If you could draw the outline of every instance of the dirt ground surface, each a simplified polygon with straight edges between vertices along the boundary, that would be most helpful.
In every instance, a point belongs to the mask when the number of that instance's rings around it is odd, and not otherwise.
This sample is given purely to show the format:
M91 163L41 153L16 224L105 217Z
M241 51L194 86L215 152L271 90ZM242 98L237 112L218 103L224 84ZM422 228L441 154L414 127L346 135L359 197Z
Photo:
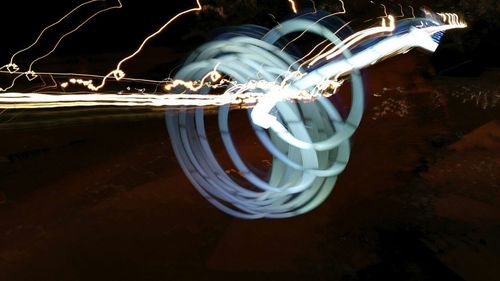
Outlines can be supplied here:
M428 67L425 55L411 53L374 66L364 73L367 89L366 115L352 140L352 154L347 168L339 178L333 192L324 204L310 213L290 219L246 221L229 217L212 206L194 189L178 165L168 137L162 111L112 109L6 112L1 115L0 137L0 280L361 280L500 280L500 114L495 99L500 92L490 89L486 107L477 105L477 97L457 86L464 81L458 78L428 80L422 73ZM255 162L270 160L253 140L240 143L239 149ZM234 111L231 116L233 124L248 123L245 111ZM474 80L477 86L494 84L495 74ZM251 130L234 130L235 138L244 139L252 135ZM214 145L215 149L223 152L223 145Z

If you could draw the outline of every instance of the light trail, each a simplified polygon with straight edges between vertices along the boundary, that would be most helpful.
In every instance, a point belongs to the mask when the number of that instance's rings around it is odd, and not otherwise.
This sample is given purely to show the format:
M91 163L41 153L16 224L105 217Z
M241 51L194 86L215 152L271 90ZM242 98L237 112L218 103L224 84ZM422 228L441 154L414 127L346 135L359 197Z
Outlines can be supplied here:
M65 72L48 72L38 71L37 74L40 75L44 75L58 77L84 77L100 79L104 78L104 75L90 74L83 73ZM156 80L140 78L127 77L123 77L122 81L132 82L136 82L154 84L160 84L165 83L165 80ZM65 82L59 84L61 85L65 83L66 83L70 84L72 79L78 79L76 78L70 78ZM0 74L9 74L10 72L5 70L1 70ZM18 74L25 73L19 71L17 72L12 72L12 74Z
M252 106L264 94L226 95L179 95L163 94L163 95L139 93L133 94L106 94L92 93L57 95L35 93L8 93L0 95L0 101L3 109L24 109L72 107L107 106L135 107L139 106L148 107L191 106L206 106L235 105Z
M393 31L395 27L395 20L393 16L389 15L388 18L390 23L386 24L386 18L382 18L382 22L381 26L366 29L358 32L350 36L327 52L323 54L317 56L307 65L310 67L312 66L322 59L326 59L329 60L334 57L340 54L345 50L357 43L370 36L376 35L378 34L382 35Z
M388 17L390 15L388 15L386 6L383 4L379 4L383 7L384 17Z
M338 12L326 15L327 16L322 17L315 22L313 23L316 24L330 17L333 17L341 14L345 14L346 13L345 4L343 1L344 0L339 0L339 1L341 4L342 10ZM309 29L305 29L305 30L285 45L281 50L282 51L283 51L291 44L292 44L303 36L307 33ZM317 11L313 12L316 13L317 13Z
M4 68L8 69L10 73L17 72L19 69L18 65L14 63L14 59L17 55L30 49L36 45L47 30L57 25L72 14L81 8L91 3L96 2L101 2L106 0L92 0L83 3L79 5L66 14L61 18L55 22L44 28L39 34L33 43L26 47L16 52L12 55L8 64L4 66L0 67L0 71Z
M141 105L162 106L177 105L200 106L209 105L209 101L212 100L212 105L221 105L224 101L229 104L250 104L257 99L262 98L261 93L254 93L254 84L236 83L227 79L221 79L223 74L216 69L222 62L218 62L213 69L197 80L172 79L168 80L153 80L123 77L119 78L125 81L147 83L155 85L163 85L164 90L168 92L182 87L186 91L197 92L205 87L214 89L236 87L240 89L237 95L232 100L223 95L220 99L215 95L208 95L200 99L199 95L189 94L185 95L165 94L160 95L143 93L143 97L138 101L136 96L128 94L115 95L107 93L88 95L88 98L84 98L80 95L68 94L55 95L51 99L47 95L37 98L36 94L14 95L0 94L0 108L30 108L84 106L103 104L102 105L128 106ZM317 81L316 90L309 93L305 91L288 96L287 99L302 99L313 100L318 96L328 96L335 92L342 82L337 79L341 76L349 73L354 69L353 65L359 68L368 66L379 60L396 54L401 50L405 51L414 45L419 46L418 39L407 36L394 36L390 42L397 48L388 47L384 50L378 50L380 56L374 57L367 60L363 57L364 53L356 54L349 62L330 74L335 79L322 79ZM393 16L388 15L388 24L383 17L381 26L369 28L358 32L337 43L334 47L325 52L328 46L324 47L314 58L309 60L308 67L312 67L321 60L330 60L374 35L380 36L392 32L395 28L395 20ZM432 26L422 26L419 30L425 31L430 34L454 28L462 28L466 26L455 14L443 13L438 15L445 24ZM282 81L275 80L273 84L280 85L281 89L269 87L260 87L260 91L271 91L275 92L286 88L300 77L307 76L307 72L299 71L293 71L293 65L302 60L295 60L281 75ZM65 89L70 85L80 85L92 89L93 79L70 78L67 82L60 83L61 88ZM106 79L106 76L87 74L38 72L40 75L59 76L76 76ZM157 34L183 13L179 13L160 29L145 40L134 54L140 52L148 40ZM322 17L305 27L300 37L326 17ZM330 40L323 40L312 49L304 58L315 53L316 49ZM334 35L348 24L346 23L333 33ZM0 73L24 73L3 70ZM121 61L123 62L133 57L132 55ZM130 98L130 103L126 104L126 98ZM405 44L395 43L407 40ZM95 103L90 102L91 98L95 98ZM245 99L243 95L248 95L250 99ZM431 45L430 50L438 44ZM186 13L197 8L182 12ZM298 69L303 68L303 63ZM73 103L70 99L75 99Z
M415 19L416 18L414 10L415 9L411 6L408 7L411 9L412 18Z
M397 18L404 18L405 16L403 9L403 8L402 4L398 4L398 5L400 8L400 13L402 13L398 16L395 17Z
M203 8L200 2L200 0L196 0L197 7L193 8L183 11L179 13L174 16L156 31L145 38L139 46L133 53L119 61L119 62L114 70L105 75L101 83L97 87L93 84L87 85L88 89L94 91L98 91L105 86L106 80L113 76L115 80L119 81L124 78L126 74L121 68L124 63L133 58L141 52L148 41L155 37L162 32L176 20L184 15L192 13L201 11Z
M366 30L353 35L352 37L348 37L340 46L336 46L328 52L324 54L327 60L329 60L337 56L343 52L343 50L347 49L362 41L364 39L368 37L373 35L386 33L394 31L395 27L395 20L393 16L389 15L388 17L389 23L386 23L385 17L382 21L382 26ZM314 60L309 66L313 65L315 62ZM315 59L317 60L322 58L322 56Z
M216 81L221 79L222 75L217 71L217 65L216 65L213 70L209 72L199 81L192 81L174 80L170 82L167 82L167 83L164 87L166 91L170 91L175 88L179 86L183 86L184 88L195 92L199 91L202 87L206 85L211 85L206 83L206 81L210 78L211 82L216 82Z
M17 80L24 75L30 81L34 80L38 75L33 69L33 65L40 60L44 59L55 51L58 47L63 39L73 33L77 31L88 22L95 17L100 14L113 9L118 9L122 8L122 4L120 0L118 0L118 5L113 6L100 10L86 18L84 21L75 28L61 36L51 50L45 54L31 61L27 70L23 72L19 72L20 69L18 65L14 63L14 58L18 55L30 49L36 45L46 31L59 24L75 12L83 7L95 2L101 2L104 0L92 0L83 3L77 6L55 22L44 28L39 34L33 43L26 47L18 51L11 56L9 63L1 67L0 66L0 70L7 69L10 74L19 74L12 80L10 85L4 88L0 87L0 92L4 92L14 87Z
M311 58L306 60L307 56L308 57L315 52L310 52L303 57L303 58L296 61L296 63L301 62L299 69L301 69L306 65L311 62L316 58L320 56L325 53L328 49L335 45L335 43L330 41L331 40L326 39L324 42L330 44L328 44ZM338 30L335 31L334 35L337 35L338 32L342 30L348 26L350 22L346 22L345 24L341 26ZM321 45L324 44L323 41L322 41L313 48L312 51L313 51Z
M313 11L313 13L316 14L317 12L316 4L314 0L310 0L311 4L312 3L314 13Z
M0 109L21 108L43 108L85 106L130 106L165 107L167 129L179 163L194 187L212 204L229 215L245 219L293 217L311 211L324 201L334 188L337 178L347 166L350 154L350 137L354 134L362 119L365 99L360 70L384 59L418 47L434 53L439 43L441 33L447 30L467 27L456 14L443 13L437 15L427 10L425 17L397 20L383 8L386 14L380 25L356 32L342 40L336 33L348 25L339 19L338 25L331 25L322 21L319 15L308 18L295 17L284 22L263 34L259 31L233 31L230 36L222 36L201 46L189 56L173 78L166 81L150 81L162 86L169 93L161 94L140 93L118 94L101 93L75 94L0 93ZM237 149L231 134L229 115L232 104L247 108L250 124L262 146L273 158L267 177L261 177L250 167ZM198 6L177 14L159 29L145 39L136 51L120 61L115 69L103 77L101 85L94 86L92 80L74 77L59 85L64 88L72 84L83 86L95 91L100 90L108 78L113 77L118 81L127 79L121 65L140 53L146 43L180 16L201 10L201 3L197 1ZM222 141L236 173L229 173L212 149L206 133L204 106L218 106L217 123ZM283 49L279 42L289 34L305 31L325 38L301 59ZM344 75L350 75L351 95L351 107L345 118L327 97L335 93L343 83ZM314 52L329 42L318 54ZM314 54L311 60L299 62ZM216 88L223 94L212 94Z
M289 4L290 3L291 8L293 12L293 13L297 14L298 10L297 12L296 3L295 4L294 0L288 0Z
M93 14L87 18L80 24L76 27L70 31L61 36L52 49L48 52L42 56L32 61L29 66L28 72L34 72L32 69L33 65L40 60L47 57L55 51L63 39L68 36L77 31L87 23L95 17L102 13L115 9L120 9L123 7L121 2L122 1L118 0L118 5L112 6L101 10Z
M349 139L354 133L361 121L364 103L363 87L359 69L391 56L405 52L417 46L433 53L439 42L432 34L454 28L464 28L453 20L448 24L438 21L432 16L397 22L389 15L382 25L356 33L342 41L327 26L315 21L296 18L283 22L263 36L259 35L234 36L229 39L207 43L192 53L175 77L185 81L200 80L217 65L217 70L237 81L243 92L251 92L260 87L246 89L248 81L273 81L281 86L278 91L272 88L261 88L266 94L248 111L252 127L258 139L272 157L272 164L267 177L261 178L247 165L234 144L229 124L229 110L227 106L220 106L218 117L218 126L222 141L239 178L228 175L223 165L212 150L208 140L202 107L188 114L181 111L168 111L166 117L169 134L178 160L186 175L194 186L208 201L221 210L233 216L247 219L292 217L311 211L325 200L332 190L338 177L346 167L350 153ZM311 33L323 36L336 46L321 56L322 64L313 64L306 70L291 66L297 59L279 47L278 41L289 34L306 30ZM339 76L350 74L352 101L348 115L344 118L330 101L324 97L327 89L337 89L343 81L336 81ZM288 95L289 92L318 96L309 103L284 102L280 95ZM372 44L373 37L379 40Z

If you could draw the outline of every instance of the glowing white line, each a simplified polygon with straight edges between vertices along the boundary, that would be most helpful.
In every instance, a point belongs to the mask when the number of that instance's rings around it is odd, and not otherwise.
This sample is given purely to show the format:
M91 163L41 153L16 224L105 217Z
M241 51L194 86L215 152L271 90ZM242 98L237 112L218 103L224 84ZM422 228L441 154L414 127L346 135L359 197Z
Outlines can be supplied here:
M124 58L119 62L114 70L105 75L100 85L96 86L92 85L89 85L89 89L93 91L97 91L104 87L107 79L112 76L118 81L125 77L125 73L121 68L122 64L131 59L141 52L144 47L148 41L155 37L162 32L173 22L177 19L182 16L193 12L197 12L202 10L202 6L200 0L196 0L197 7L186 10L177 14L168 21L155 32L145 38L135 52L128 56Z
M301 91L287 91L285 95L281 86L265 81L259 81L245 85L241 85L235 86L229 91L221 95L187 94L164 94L160 95L152 94L101 94L97 93L85 94L56 94L22 93L12 92L0 94L0 109L13 109L70 107L89 106L151 106L155 107L174 106L218 106L227 104L251 106L257 104L263 98L269 99L272 95L274 100L314 100L315 96L306 93ZM263 91L261 87L269 87L269 89L282 89L280 90L273 90L277 94L273 95ZM248 91L252 89L257 91Z
M384 17L388 17L388 15L386 7L384 4L379 4L383 7Z
M61 72L49 72L37 71L39 72L35 72L39 75L59 76L76 77L84 77L101 78L105 77L103 75L89 74L83 73L79 73L67 72L69 73ZM165 80L157 80L138 78L129 77L125 77L121 80L123 81L138 82L156 84L160 84L165 83ZM8 71L4 70L0 70L0 73L5 73L3 74L11 73ZM14 74L24 74L24 72L18 72L12 72Z
M347 38L340 44L336 46L329 51L317 57L311 62L309 64L310 67L325 57L328 60L338 55L351 46L367 37L377 34L381 34L393 31L395 27L394 17L389 14L389 24L387 25L384 18L381 26L377 27L370 28L356 33L352 35Z
M403 9L403 6L400 4L398 4L400 8L401 15L396 17L403 17L404 18L405 17Z
M297 14L297 12L296 3L292 0L288 0L289 4L290 3L292 11L296 14Z
M118 5L112 6L99 11L90 16L75 28L61 36L54 46L49 52L38 58L32 61L30 65L29 66L28 72L32 72L32 66L38 61L48 56L54 52L56 50L60 43L65 37L70 35L78 30L88 22L95 17L100 14L113 9L119 9L123 7L121 2L122 1L118 0Z
M310 2L311 2L313 7L314 13L315 15L317 13L316 4L314 0L310 0Z
M83 3L79 5L66 14L61 18L57 21L44 28L32 44L18 51L11 56L10 61L8 65L15 65L14 62L14 58L19 54L28 50L37 44L44 33L49 29L53 27L61 22L68 17L73 13L78 10L82 7L91 3L96 2L102 2L106 0L92 0Z
M411 6L408 7L411 9L412 17L413 19L417 18L415 17L414 8Z
M281 50L282 51L283 51L291 44L302 37L302 36L308 32L313 25L318 23L327 18L335 16L340 14L344 14L346 13L345 6L343 0L339 0L341 3L342 7L342 11L337 12L332 14L327 15L323 17L322 17L316 21L307 28L300 34L285 45ZM340 30L338 30L334 33L336 33Z
M117 0L119 4L99 11L95 13L89 17L74 29L60 37L52 49L47 53L37 58L30 63L28 70L24 72L20 72L11 82L9 86L5 88L0 88L0 92L6 91L14 87L16 80L23 75L30 81L37 77L37 73L32 70L33 64L42 59L48 56L56 50L62 40L67 36L75 32L93 18L99 14L107 11L113 9L121 8L122 4L120 0ZM25 51L31 48L38 43L43 34L49 29L58 24L82 7L91 3L104 0L92 0L81 4L76 7L69 12L65 14L62 18L43 29L36 39L32 44L27 47L16 52L11 58L9 64L0 67L0 71L1 70L6 67L10 74L18 73L19 68L13 61L16 55Z

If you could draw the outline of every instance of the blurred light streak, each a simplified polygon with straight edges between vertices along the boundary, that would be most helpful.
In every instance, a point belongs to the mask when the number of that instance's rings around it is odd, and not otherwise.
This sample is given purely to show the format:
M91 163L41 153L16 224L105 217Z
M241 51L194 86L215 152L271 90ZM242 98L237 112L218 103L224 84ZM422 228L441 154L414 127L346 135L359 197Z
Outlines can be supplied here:
M333 17L341 14L345 14L346 12L345 5L343 1L344 0L339 0L341 4L342 10L338 12L330 14L327 15L318 19L315 23L317 23L330 17ZM299 39L304 35L307 33L308 29L306 29L296 37L288 42L281 50L284 51L289 45L293 43ZM317 12L315 9L314 14L318 13Z
M293 13L297 14L298 10L297 12L296 3L295 4L294 0L288 0L289 4L290 3L291 8L293 12Z
M122 4L120 0L118 0L118 5L113 6L106 8L94 13L88 17L81 23L77 27L66 33L61 36L51 50L43 55L35 59L30 63L27 71L19 73L20 69L18 65L14 63L14 58L21 53L26 51L30 49L35 46L46 31L51 28L59 24L68 17L75 12L85 6L95 2L101 2L105 0L92 0L83 3L79 5L66 14L61 18L55 22L44 28L39 34L33 43L26 47L18 51L11 56L9 63L1 67L0 66L0 70L7 69L10 74L17 73L18 75L12 80L10 85L4 88L0 87L0 92L4 92L14 87L16 80L22 76L25 75L27 79L31 81L37 77L37 73L33 69L33 65L40 60L44 59L55 51L58 47L63 39L73 33L77 31L88 22L95 17L100 14L113 9L118 9L122 8Z
M411 9L412 17L414 20L416 18L414 10L415 9L411 6L408 7Z
M121 68L124 63L129 60L133 58L141 52L148 41L155 37L162 32L175 21L182 16L190 13L197 12L201 11L203 8L200 2L200 0L196 0L197 7L193 8L183 11L179 13L174 16L156 31L145 38L139 46L133 53L119 61L119 62L114 70L105 75L100 85L96 86L90 83L87 87L93 91L98 91L105 86L106 80L112 76L118 81L125 77L125 72Z

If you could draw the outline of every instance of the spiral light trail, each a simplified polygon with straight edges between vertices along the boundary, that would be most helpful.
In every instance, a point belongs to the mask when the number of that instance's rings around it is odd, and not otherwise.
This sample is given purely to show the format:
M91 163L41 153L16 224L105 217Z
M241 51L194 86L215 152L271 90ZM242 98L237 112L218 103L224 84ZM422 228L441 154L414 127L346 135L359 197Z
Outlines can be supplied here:
M219 108L218 125L223 143L233 164L247 183L243 185L234 177L226 173L208 141L203 108L199 108L194 111L167 111L166 120L173 147L181 166L192 183L205 198L218 208L233 216L246 219L291 217L308 212L323 202L331 192L339 175L346 167L350 153L349 139L360 123L363 112L364 97L362 81L359 70L387 57L405 52L414 47L420 47L432 52L436 50L443 30L466 26L452 17L441 16L443 21L432 15L427 17L401 20L396 25L392 16L387 17L390 23L341 38L336 32L345 24L336 18L334 22L307 17L297 16L264 33L253 31L245 27L207 43L193 52L174 78L188 81L200 79L216 66L219 71L241 85L257 80L273 81L283 86L280 90L267 89L251 89L265 94L254 107L247 110L254 132L261 143L273 158L268 177L262 178L252 170L238 151L231 135L229 124L229 107L225 104ZM324 54L320 54L305 68L304 64L297 64L298 57L281 50L279 42L290 34L304 31L321 36L330 41L334 47ZM320 84L347 74L351 75L352 103L348 116L343 118L332 102L321 93ZM306 92L317 98L310 102L296 102L279 98L280 93L286 95L295 92ZM444 22L449 17L450 22Z

